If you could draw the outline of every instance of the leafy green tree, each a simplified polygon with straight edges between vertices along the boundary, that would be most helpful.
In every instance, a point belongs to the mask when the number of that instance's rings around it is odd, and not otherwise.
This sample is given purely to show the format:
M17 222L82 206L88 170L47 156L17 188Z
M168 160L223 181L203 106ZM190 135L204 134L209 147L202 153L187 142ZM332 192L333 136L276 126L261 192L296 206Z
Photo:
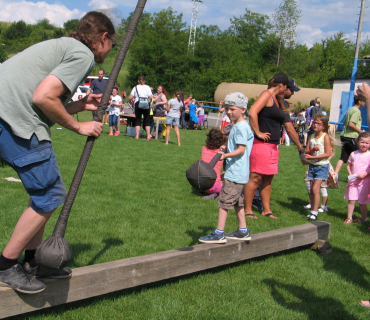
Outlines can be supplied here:
M0 63L1 63L8 59L8 56L5 50L5 45L4 45L0 43Z
M170 7L155 14L147 14L141 19L133 42L130 48L130 58L131 62L129 66L128 84L132 86L136 84L138 76L142 74L147 77L147 83L154 87L162 83L167 88L174 90L181 87L185 80L185 64L182 63L186 59L187 47L187 34L184 29L187 24L182 22L182 14L178 15Z
M269 32L272 28L269 17L265 15L251 11L246 8L246 13L238 18L234 16L233 19L230 19L231 25L229 29L230 34L234 33L242 51L246 51L251 54L255 53L259 54L259 49L261 44L265 39Z
M54 30L56 27L52 24L50 22L47 18L42 18L44 19L38 20L37 21L36 25L40 26L47 30Z
M79 23L79 19L72 19L67 21L66 21L63 25L66 31L76 31Z
M31 34L32 30L30 26L26 24L23 20L14 23L5 31L4 36L7 39L12 40L16 39L25 38L29 36Z
M64 36L65 34L63 29L61 28L59 28L55 30L53 34L53 38L59 38Z
M281 54L283 46L291 47L294 45L296 36L296 28L299 22L301 15L301 11L298 7L296 0L283 0L278 7L277 7L273 16L274 24L276 35L279 40L278 54L277 59L277 66L279 66L281 61Z

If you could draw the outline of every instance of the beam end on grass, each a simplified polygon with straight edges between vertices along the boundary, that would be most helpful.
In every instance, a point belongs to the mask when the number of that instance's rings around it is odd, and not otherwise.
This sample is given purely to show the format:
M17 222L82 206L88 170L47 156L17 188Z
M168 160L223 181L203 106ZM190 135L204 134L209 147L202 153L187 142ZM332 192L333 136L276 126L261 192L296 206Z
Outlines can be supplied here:
M58 305L81 300L129 288L197 272L282 251L303 246L311 245L319 239L326 240L330 238L330 223L318 221L312 223L255 234L250 241L239 241L231 240L226 244L204 244L125 259L73 269L72 278L61 280L47 280L47 288L43 292L33 295L22 294L8 288L0 288L0 319Z

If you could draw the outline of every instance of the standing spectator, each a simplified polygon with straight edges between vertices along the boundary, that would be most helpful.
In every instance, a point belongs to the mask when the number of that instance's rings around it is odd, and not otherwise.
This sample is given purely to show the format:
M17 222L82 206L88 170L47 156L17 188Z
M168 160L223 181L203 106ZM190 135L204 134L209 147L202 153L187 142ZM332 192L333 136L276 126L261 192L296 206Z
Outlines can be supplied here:
M132 90L129 99L135 101L135 139L138 140L140 135L140 130L142 118L143 116L143 127L146 131L147 135L147 141L151 141L150 128L150 101L152 98L152 92L149 86L145 84L145 76L142 75L138 77L138 84ZM148 108L139 108L140 97L148 100Z
M224 101L220 101L219 106L219 112L224 114L222 114L221 130L223 130L226 126L227 125L230 123L230 120L228 116L227 115L226 110L223 106Z
M167 102L167 98L166 97L167 93L166 90L163 85L159 85L157 89L157 93L154 94L153 99L153 115L154 117L165 118L167 114L166 106ZM166 124L161 124L163 137L165 137L167 133L166 126Z
M348 110L344 120L344 127L340 137L342 145L342 149L340 158L336 165L335 171L338 175L343 163L347 163L349 157L352 152L358 150L358 146L356 142L358 135L362 132L361 128L362 120L360 108L365 106L366 98L362 95L358 95L354 97L354 106Z
M108 80L104 79L104 75L105 73L103 69L99 69L98 74L98 79L94 79L91 83L90 87L88 89L86 94L88 95L92 92L95 94L100 94L104 93L105 88ZM108 112L107 110L103 117L102 122L103 123L107 124L108 122ZM93 111L93 116L95 113L95 111Z
M321 114L317 114L313 120L312 124L314 129L314 136L310 139L306 148L305 158L310 162L308 175L307 177L310 181L310 196L311 214L308 216L309 220L317 220L319 206L320 202L320 190L322 182L328 180L330 158L335 147L334 139L331 138L328 133L329 128L328 119L327 117Z
M200 125L204 123L205 119L204 113L205 114L203 106L203 104L204 103L200 102L198 103L198 107L196 111L198 118L197 124L200 126Z
M168 113L166 119L167 132L166 137L166 141L165 143L167 146L170 138L170 131L173 124L176 135L178 144L178 146L181 146L180 139L179 125L180 123L180 111L183 106L183 104L181 100L181 93L179 90L174 93L174 98L168 101L167 105L167 109Z
M282 105L281 96L288 87L289 83L289 77L284 73L278 73L269 79L268 89L261 94L249 110L249 118L251 126L254 132L254 142L250 158L250 178L244 189L246 215L252 218L256 218L252 211L252 204L255 193L258 186L261 180L259 192L261 196L263 208L262 215L268 217L276 219L277 217L272 213L270 208L271 184L274 175L278 173L278 163L279 151L277 147L280 141L280 129L282 124L284 124L285 114Z
M321 99L318 97L316 97L315 100L315 105L311 108L310 113L310 123L307 129L308 129L307 136L307 143L310 139L310 136L314 133L313 122L315 117L318 113L322 113L323 110L321 106Z
M347 218L344 222L344 224L351 224L356 201L358 201L361 212L361 218L354 220L354 222L363 223L368 223L367 214L367 204L370 203L368 196L370 188L370 133L368 132L363 132L358 135L357 142L360 149L351 153L348 163L347 168L348 175L352 178L348 183L345 193L344 198L348 200L347 214Z
M221 152L222 155L220 160L226 159L225 182L218 198L218 203L219 211L217 228L211 233L206 236L200 238L199 241L205 243L225 243L229 239L239 240L243 241L251 239L250 231L247 228L244 211L243 191L245 183L247 183L249 178L249 158L253 142L253 134L249 125L244 119L244 115L248 104L248 98L242 93L237 92L228 94L225 98L225 104L229 118L233 121L233 125L229 135L227 147L227 153ZM229 209L235 209L237 216L239 225L237 230L231 233L224 234L224 230Z
M113 126L115 127L116 131L114 135L117 136L119 135L118 125L117 123L119 118L120 112L123 106L122 100L118 93L119 93L118 88L114 87L112 91L111 102L111 103L108 109L109 113L109 121L110 131L109 136L113 136Z
M193 95L191 94L189 94L187 99L184 102L184 106L183 110L181 114L181 125L182 129L186 129L187 125L186 122L189 122L190 117L189 116L189 106L193 97Z
M367 122L369 127L370 125L370 86L365 82L361 85L359 85L357 89L355 94L358 95L362 95L366 98L367 112ZM361 303L361 305L365 307L370 308L370 300L362 300ZM368 197L370 195L370 191L369 190L369 194ZM369 229L370 231L370 226Z
M86 110L96 110L102 95L93 93L78 101L68 103L79 84L91 71L96 63L102 63L114 45L115 28L109 18L99 12L88 12L80 21L76 31L70 32L69 36L41 42L26 49L4 62L0 67L0 95L1 99L0 110L0 158L11 166L18 174L30 198L28 206L18 221L11 237L0 257L0 281L2 286L10 287L19 292L32 294L40 292L46 288L46 284L35 278L34 273L37 277L64 278L71 276L71 270L67 268L49 271L38 267L34 258L35 253L42 240L45 225L55 209L65 202L66 192L53 149L50 136L50 127L56 123L80 135L99 137L102 131L103 124L95 121L79 122L71 115ZM25 257L21 265L17 260L25 249ZM33 273L25 273L26 266ZM18 124L22 118L22 125Z
M122 94L122 103L125 104L126 98L126 91L123 91Z
M283 93L279 95L279 103L278 105L280 109L285 110L283 113L283 118L282 122L285 128L288 137L295 143L298 148L300 153L304 153L304 149L301 144L298 136L291 121L290 115L287 109L282 109L286 106L289 107L287 102L281 98L288 99L296 92L300 90L292 79L288 79L288 84L287 88ZM252 206L259 210L264 211L260 191L262 181L264 186L267 182L267 189L265 194L265 198L267 197L269 202L269 192L271 193L271 188L268 192L269 187L268 182L269 177L265 177L260 179L257 185L257 189L253 196L252 200L250 199L251 195L249 195L248 200L246 198L246 217L254 219L259 219L252 213ZM267 144L263 146L261 145L257 147L257 151L260 148L268 150L270 148L275 148ZM262 118L261 122L263 127L267 129L263 129L269 131L271 127L268 124L266 128L265 120ZM262 167L257 169L258 171L263 172L268 172L268 163L266 163L267 167L265 170L262 165ZM268 90L272 89L273 85L276 85L275 81L269 81ZM258 155L255 155L252 150L254 161L258 161ZM274 217L275 216L269 213L268 208L266 216ZM256 177L253 173L253 178L257 178ZM263 112L263 117L266 115ZM272 175L271 181L273 177ZM276 170L277 173L277 167Z
M307 139L308 135L308 131L311 123L311 115L310 117L311 110L315 105L315 100L311 100L310 103L310 107L308 107L305 113L305 127L306 131L304 145L306 146L308 141Z
M197 103L195 99L193 99L192 98L191 103L189 106L189 110L190 120L189 129L194 130L192 129L197 129L196 125L198 121L198 118L196 112L197 107L196 103Z
M300 145L299 139L292 123L289 111L289 103L284 99L290 99L292 95L296 92L300 91L300 88L296 86L296 84L294 80L289 78L289 83L287 89L281 97L283 98L282 101L285 110L285 115L283 128L284 132L285 140L285 144L286 146L290 146L290 139L300 148L302 148L301 143Z

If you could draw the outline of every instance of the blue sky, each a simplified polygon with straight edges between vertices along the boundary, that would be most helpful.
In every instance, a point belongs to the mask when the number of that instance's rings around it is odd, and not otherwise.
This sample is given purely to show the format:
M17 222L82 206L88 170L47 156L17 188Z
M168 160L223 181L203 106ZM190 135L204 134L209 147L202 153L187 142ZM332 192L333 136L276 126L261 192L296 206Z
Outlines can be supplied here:
M50 0L41 1L15 0L0 0L0 21L17 21L22 19L28 23L34 23L39 19L46 17L57 26L62 26L63 22L75 18L80 18L84 13L96 9L109 9L113 8L118 18L127 17L128 13L134 10L137 0L61 0L56 1ZM310 47L315 43L342 30L352 41L356 39L361 0L297 0L298 5L302 12L302 16L297 31L298 36L297 41ZM282 0L260 0L256 1L246 0L203 0L199 7L199 11L197 25L204 24L216 24L222 29L229 28L231 17L244 15L245 7L252 11L262 13L271 17L275 10ZM189 24L191 20L192 6L191 0L147 0L145 11L153 13L165 9L170 6L179 13L183 13L183 20ZM362 41L370 37L370 14L367 14L370 8L365 10L365 16L362 31Z

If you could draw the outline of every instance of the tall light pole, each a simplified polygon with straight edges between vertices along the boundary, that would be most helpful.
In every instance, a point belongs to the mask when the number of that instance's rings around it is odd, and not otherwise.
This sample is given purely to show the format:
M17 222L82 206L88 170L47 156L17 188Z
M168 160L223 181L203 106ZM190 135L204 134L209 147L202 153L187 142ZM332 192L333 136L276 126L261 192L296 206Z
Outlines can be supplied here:
M192 13L192 17L191 22L189 39L188 46L188 50L190 52L192 50L194 56L195 43L196 31L196 27L198 11L199 3L201 3L204 1L200 0L192 0L193 6Z

